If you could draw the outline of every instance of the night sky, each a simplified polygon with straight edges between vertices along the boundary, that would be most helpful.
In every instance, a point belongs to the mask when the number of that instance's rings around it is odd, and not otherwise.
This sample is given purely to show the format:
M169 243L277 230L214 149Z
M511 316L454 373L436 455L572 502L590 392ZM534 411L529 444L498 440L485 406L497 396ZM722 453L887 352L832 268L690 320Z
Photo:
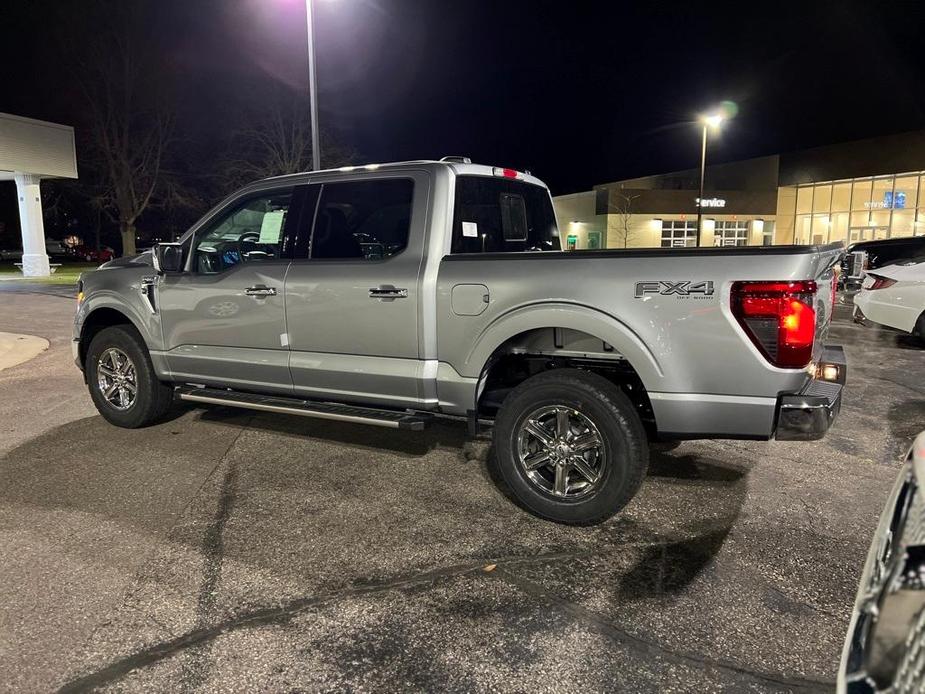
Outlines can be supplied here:
M735 159L924 127L925 96L920 32L925 13L914 4L839 2L813 3L660 3L500 1L316 0L321 122L371 162L463 154L480 162L527 168L549 183L555 195L585 189L596 183L695 166L699 157L699 135L692 121L698 112L726 98L737 102L741 110L710 149L714 161ZM158 0L141 4L164 72L173 75L178 97L178 126L193 140L206 128L220 128L228 99L245 76L304 89L307 74L302 0ZM83 2L4 0L0 25L0 111L76 125L84 106L72 86L72 66L80 57L60 49L57 26L80 23Z

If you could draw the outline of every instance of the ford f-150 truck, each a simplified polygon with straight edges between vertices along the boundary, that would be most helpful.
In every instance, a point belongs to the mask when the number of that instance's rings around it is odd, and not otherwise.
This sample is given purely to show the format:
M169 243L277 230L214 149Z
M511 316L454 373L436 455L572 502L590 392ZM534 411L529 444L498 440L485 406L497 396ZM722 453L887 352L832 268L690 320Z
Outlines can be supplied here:
M492 422L496 465L517 499L537 515L563 522L592 523L618 512L635 494L647 468L649 440L698 438L810 439L822 436L839 410L846 369L841 348L826 347L840 247L680 248L563 252L549 189L529 173L449 159L363 166L280 177L254 183L221 202L176 243L158 245L149 253L108 263L81 277L72 351L100 414L118 427L140 427L162 419L174 399L417 430L439 416L467 419L471 430Z

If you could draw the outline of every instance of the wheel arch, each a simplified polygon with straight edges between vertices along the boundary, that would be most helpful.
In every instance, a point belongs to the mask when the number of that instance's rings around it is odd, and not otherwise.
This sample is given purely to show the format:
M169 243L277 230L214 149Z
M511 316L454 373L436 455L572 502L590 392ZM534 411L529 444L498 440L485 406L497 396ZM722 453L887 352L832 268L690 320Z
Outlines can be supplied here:
M123 309L104 304L96 306L89 311L81 324L78 348L78 354L81 365L85 363L87 351L91 342L95 336L105 328L120 325L129 325L136 329L144 340L144 334L137 321L132 318L129 313Z
M621 321L601 311L586 306L564 303L539 304L522 307L501 315L489 324L474 343L463 366L464 375L480 376L488 365L491 357L514 338L538 329L556 329L571 330L588 335L610 346L615 354L622 355L634 368L647 389L657 390L657 384L663 377L663 371L656 357L635 331Z
M476 411L487 413L498 407L509 390L536 373L558 367L577 367L603 375L621 387L637 406L643 419L655 423L647 391L656 390L663 373L655 357L648 348L628 326L608 315L587 307L565 304L545 304L518 310L493 322L474 344L467 361L469 365L478 365L478 385L476 391Z

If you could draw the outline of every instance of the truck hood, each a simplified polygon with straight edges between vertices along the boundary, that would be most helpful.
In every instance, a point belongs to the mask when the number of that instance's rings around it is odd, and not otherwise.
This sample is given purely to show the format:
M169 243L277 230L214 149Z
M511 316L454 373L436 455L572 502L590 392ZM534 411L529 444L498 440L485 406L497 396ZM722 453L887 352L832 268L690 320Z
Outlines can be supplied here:
M153 266L153 262L152 251L147 251L133 256L128 256L116 258L101 265L99 269L105 269L132 266L133 265L142 265Z

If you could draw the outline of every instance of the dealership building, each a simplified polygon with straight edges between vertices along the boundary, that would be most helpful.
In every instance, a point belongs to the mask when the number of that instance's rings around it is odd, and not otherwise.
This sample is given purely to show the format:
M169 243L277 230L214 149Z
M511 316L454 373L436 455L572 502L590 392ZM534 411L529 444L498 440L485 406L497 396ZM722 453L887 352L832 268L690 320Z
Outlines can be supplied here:
M828 243L893 238L925 234L925 130L709 166L706 170L703 201L699 200L699 169L657 175L597 185L590 191L554 197L564 249L644 247L696 247L698 204L703 218L701 246Z

